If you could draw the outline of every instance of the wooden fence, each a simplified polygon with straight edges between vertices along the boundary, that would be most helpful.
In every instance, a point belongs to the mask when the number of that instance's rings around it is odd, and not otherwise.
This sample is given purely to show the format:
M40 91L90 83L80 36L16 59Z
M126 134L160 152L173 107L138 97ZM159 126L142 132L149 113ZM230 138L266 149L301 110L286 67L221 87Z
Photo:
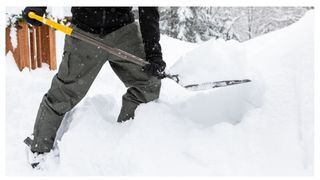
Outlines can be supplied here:
M25 22L19 22L18 24L16 33L17 37L17 47L13 49L13 47L10 35L11 27L6 27L6 54L11 51L18 67L21 72L25 67L31 69L42 68L42 63L48 63L50 70L54 70L57 68L56 59L56 50L55 31L51 28L47 26L35 27L29 27Z

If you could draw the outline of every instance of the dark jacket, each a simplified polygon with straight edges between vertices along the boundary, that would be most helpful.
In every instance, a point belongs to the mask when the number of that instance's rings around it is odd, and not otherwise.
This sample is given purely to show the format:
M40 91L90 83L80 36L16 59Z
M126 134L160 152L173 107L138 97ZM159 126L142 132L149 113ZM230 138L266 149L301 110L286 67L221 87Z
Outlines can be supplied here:
M81 29L85 31L97 34L105 35L114 31L130 23L134 22L134 15L132 12L132 7L72 7L71 11L72 13L72 23ZM139 20L142 37L145 48L146 58L150 59L154 57L161 57L162 59L161 47L159 43L160 38L159 23L159 15L158 8L154 7L139 7Z
M132 12L132 7L72 7L71 11L72 13L72 23L84 31L96 34L103 36L116 30L130 23L134 22L134 16ZM157 7L139 7L139 17L140 27L144 45L147 60L151 61L157 59L162 59L161 47L159 43L160 38L159 25L159 13ZM39 26L43 24L28 17L28 12L33 11L37 13L42 16L46 12L46 7L26 7L23 12L23 16L31 25Z

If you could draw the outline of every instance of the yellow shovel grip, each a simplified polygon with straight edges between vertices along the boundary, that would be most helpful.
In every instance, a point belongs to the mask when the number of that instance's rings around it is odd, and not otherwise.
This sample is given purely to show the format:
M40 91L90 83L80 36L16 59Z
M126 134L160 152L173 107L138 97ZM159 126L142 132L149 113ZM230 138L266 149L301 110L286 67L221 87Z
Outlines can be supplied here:
M33 12L29 12L28 14L29 18L33 19L37 19L36 20L45 24L51 27L64 33L68 35L71 35L73 30L73 29L67 26L63 25L51 20L44 17L42 17L38 15Z

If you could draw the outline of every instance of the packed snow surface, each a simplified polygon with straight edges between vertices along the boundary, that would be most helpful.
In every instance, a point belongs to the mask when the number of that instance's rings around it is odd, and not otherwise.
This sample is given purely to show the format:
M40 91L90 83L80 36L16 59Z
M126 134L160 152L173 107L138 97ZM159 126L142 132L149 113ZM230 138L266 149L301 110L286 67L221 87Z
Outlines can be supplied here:
M56 72L51 72L44 68L29 72L26 68L21 74L17 69L10 53L7 55L6 124L6 171L8 175L202 175L313 175L313 12L309 12L298 22L286 28L243 43L228 41L212 40L202 44L194 45L162 36L161 42L165 59L168 63L170 73L179 73L184 84L217 80L251 78L253 82L234 86L195 92L187 90L168 79L163 80L160 98L156 101L139 106L134 120L119 124L115 122L120 109L122 95L125 91L125 87L112 71L108 64L104 66L87 95L79 105L66 115L58 134L60 154L60 164L49 164L47 169L35 172L27 163L23 139L31 133L38 107L43 95L49 88L51 79ZM62 36L58 36L58 54L62 53L63 43Z

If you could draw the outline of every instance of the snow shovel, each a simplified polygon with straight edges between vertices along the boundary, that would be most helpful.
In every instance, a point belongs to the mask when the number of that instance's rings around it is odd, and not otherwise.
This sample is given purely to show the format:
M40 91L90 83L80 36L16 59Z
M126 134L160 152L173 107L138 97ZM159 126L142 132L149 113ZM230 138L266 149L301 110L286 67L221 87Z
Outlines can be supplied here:
M43 23L47 25L68 35L91 44L99 47L103 49L109 53L128 61L138 65L142 67L150 63L141 58L136 56L117 48L112 47L103 42L99 39L83 31L66 26L46 18L38 15L33 12L29 12L28 16L31 18ZM180 83L179 75L177 74L171 75L173 74L168 74L164 72L158 74L159 79L167 78L171 79L186 89L195 91L221 87L251 82L252 81L248 79L236 80L230 80L218 81L196 84L184 85Z

